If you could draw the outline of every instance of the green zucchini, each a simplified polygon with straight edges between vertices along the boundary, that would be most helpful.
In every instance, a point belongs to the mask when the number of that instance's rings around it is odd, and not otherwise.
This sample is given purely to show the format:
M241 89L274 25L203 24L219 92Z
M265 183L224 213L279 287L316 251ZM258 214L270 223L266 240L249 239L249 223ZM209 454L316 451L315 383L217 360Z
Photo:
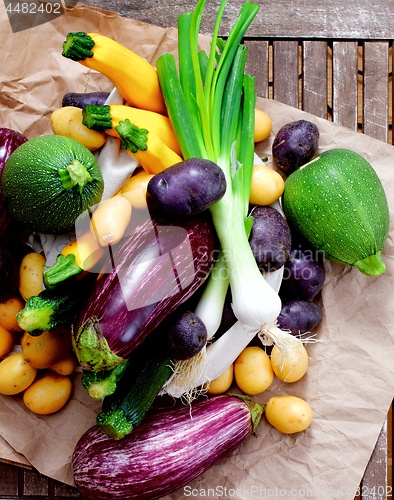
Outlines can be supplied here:
M64 233L73 229L75 221L79 215L101 200L104 187L104 183L100 168L95 157L87 148L76 141L67 137L52 135L44 135L29 140L16 149L9 157L4 167L1 179L3 200L10 214L16 221L33 231L51 234Z
M165 348L157 339L154 331L133 353L129 359L127 366L116 386L115 392L103 399L101 412L97 415L96 422L100 431L116 440L120 440L131 432L134 426L140 423L143 419L166 382L173 372L173 362L166 352Z
M84 371L81 380L82 385L92 399L99 400L114 393L119 381L122 377L131 359L130 357L122 363L108 370L94 371Z
M390 220L388 203L382 183L372 166L359 154L351 150L337 148L323 152L294 172L286 179L283 197L283 210L290 226L302 235L317 249L324 252L326 259L357 267L365 275L379 275L385 272L385 265L381 254L388 237Z
M32 296L25 302L25 307L16 314L16 318L19 325L23 330L34 336L38 336L45 332L53 329L59 326L70 324L75 318L86 300L94 279L94 274L76 283L76 281L70 281L62 285L52 289L45 289L36 296Z

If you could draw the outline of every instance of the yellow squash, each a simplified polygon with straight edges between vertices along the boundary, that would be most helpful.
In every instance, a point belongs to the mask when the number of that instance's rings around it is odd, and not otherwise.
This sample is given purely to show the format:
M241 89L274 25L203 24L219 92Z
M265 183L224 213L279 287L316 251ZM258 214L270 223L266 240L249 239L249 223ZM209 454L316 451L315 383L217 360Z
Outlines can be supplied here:
M84 66L98 71L107 77L118 90L126 102L132 106L157 112L167 114L164 101L155 67L146 60L140 56L114 40L99 33L69 32L63 45L63 56L78 62Z
M93 105L87 105L83 110L83 123L86 127L95 131L105 131L110 135L116 137L120 137L116 129L120 122L128 119L132 123L138 127L146 129L158 136L165 144L179 155L181 155L180 147L172 126L168 117L158 113L151 111L121 104L102 105L101 106Z

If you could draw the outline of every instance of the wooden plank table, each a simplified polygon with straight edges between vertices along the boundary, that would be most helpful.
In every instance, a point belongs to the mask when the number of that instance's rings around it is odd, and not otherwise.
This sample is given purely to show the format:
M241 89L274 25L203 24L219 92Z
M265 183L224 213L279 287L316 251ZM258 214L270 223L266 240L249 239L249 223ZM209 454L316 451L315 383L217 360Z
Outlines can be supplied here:
M258 96L274 99L381 140L393 144L393 76L394 0L376 0L372 3L368 0L316 0L312 2L290 2L286 0L256 0L261 6L259 14L249 30L245 42L249 46L248 71L256 76ZM80 498L79 491L42 476L38 472L0 463L0 499L41 499ZM386 420L361 484L359 498L365 500L385 500L392 496L392 424L392 408ZM138 0L82 0L84 4L97 8L116 12L120 15L165 27L176 27L177 19L180 14L193 8L187 0L146 2ZM220 35L225 37L232 25L243 0L230 0L224 17ZM208 34L212 31L212 22L217 10L218 0L207 3L201 31ZM383 485L389 487L378 493L377 487Z

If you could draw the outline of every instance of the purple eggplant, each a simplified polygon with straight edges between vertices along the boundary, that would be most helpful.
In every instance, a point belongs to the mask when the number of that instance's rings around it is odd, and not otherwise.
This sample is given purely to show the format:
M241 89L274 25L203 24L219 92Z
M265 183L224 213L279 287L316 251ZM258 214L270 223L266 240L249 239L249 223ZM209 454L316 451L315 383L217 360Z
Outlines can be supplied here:
M191 218L169 222L147 217L135 225L115 247L111 247L111 256L112 268L102 270L99 274L86 305L83 307L74 329L73 345L81 366L86 370L100 371L111 368L124 361L163 320L196 291L209 275L213 262L216 245L215 232L208 212Z
M0 181L3 168L8 158L15 149L28 140L26 137L17 131L7 128L0 128ZM3 204L1 182L0 183L0 238L2 238L6 232L12 220L11 217Z
M72 466L75 484L85 498L99 500L114 498L128 500L158 499L183 487L207 470L218 461L239 447L258 426L263 410L261 406L247 398L228 395L223 395L197 401L190 406L185 406L150 414L132 433L117 441L106 436L96 427L89 429L80 439L76 445L72 458Z

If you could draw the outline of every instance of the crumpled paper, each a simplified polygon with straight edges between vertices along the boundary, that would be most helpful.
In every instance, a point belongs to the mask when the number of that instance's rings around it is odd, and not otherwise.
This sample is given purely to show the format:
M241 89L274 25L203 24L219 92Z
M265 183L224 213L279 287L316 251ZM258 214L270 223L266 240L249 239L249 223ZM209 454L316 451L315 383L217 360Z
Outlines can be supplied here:
M263 404L273 394L293 394L306 399L314 410L314 421L307 431L294 435L282 435L268 425L263 417L255 435L250 437L241 447L186 487L164 498L176 500L189 496L197 497L246 499L256 497L291 497L299 499L353 499L387 414L394 393L393 350L394 319L392 298L394 290L394 233L393 222L383 256L388 271L380 277L363 276L358 270L327 262L327 280L321 295L324 317L316 332L319 341L307 346L310 357L310 366L306 376L296 384L285 384L276 380L270 388L256 399ZM112 37L154 63L160 52L176 52L176 30L159 28L80 5L54 21L13 35L9 26L4 6L0 3L0 40L3 54L1 70L2 91L0 97L2 126L17 129L31 138L50 132L50 113L61 105L61 96L68 91L112 90L112 85L103 76L61 56L61 45L68 31L96 31ZM70 458L75 445L82 433L93 424L100 405L87 396L78 381L80 374L75 373L74 396L65 408L51 416L37 416L26 410L20 397L0 397L0 436L7 445L6 458L18 463L20 456L42 473L73 486ZM375 168L385 186L392 218L394 207L394 150L392 146L336 125L275 101L259 99L257 105L268 113L274 122L271 137L256 147L256 152L272 163L271 146L274 135L284 123L303 118L315 122L320 130L320 151L334 147L350 148L363 155ZM207 47L208 39L202 36L201 45Z

